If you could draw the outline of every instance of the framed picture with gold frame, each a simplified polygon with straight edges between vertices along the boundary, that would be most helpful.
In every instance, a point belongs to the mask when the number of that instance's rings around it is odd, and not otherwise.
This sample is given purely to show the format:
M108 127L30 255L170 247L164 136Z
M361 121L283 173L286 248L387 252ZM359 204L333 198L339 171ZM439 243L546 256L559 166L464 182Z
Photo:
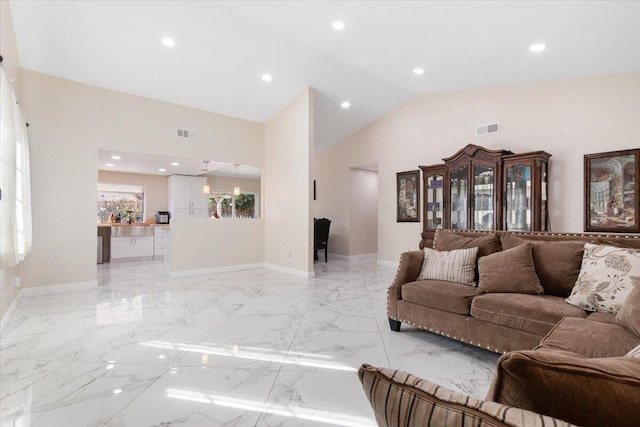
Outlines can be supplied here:
M420 179L420 170L415 170L397 173L397 222L420 222L420 193L419 189Z
M640 221L638 205L640 201L640 188L638 174L640 167L640 148L602 153L584 155L585 203L584 231L632 233L640 233Z

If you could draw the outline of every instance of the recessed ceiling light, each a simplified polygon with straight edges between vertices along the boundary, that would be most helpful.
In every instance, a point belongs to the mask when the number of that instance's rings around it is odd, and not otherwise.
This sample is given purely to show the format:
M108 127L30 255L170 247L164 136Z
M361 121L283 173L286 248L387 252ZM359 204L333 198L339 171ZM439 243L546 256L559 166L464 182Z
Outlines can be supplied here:
M263 74L262 76L262 80L266 82L270 82L272 80L272 76L269 74Z
M345 25L344 22L340 21L334 21L332 25L335 30L340 31L345 29Z
M348 109L351 105L350 102L346 101L345 101L341 103L341 107L344 109Z
M545 44L540 43L536 43L536 44L531 45L529 49L533 52L541 52L545 50L546 48Z
M167 170L163 168L159 168L158 171L160 172L164 172Z
M169 37L166 37L162 39L162 41L163 45L167 47L174 47L175 45L175 40Z
M121 158L121 157L117 155L114 155L110 157L115 160L120 160Z
M413 73L417 75L421 75L424 74L424 69L419 67L418 68L414 68Z
M179 163L175 162L173 162L172 161L171 166L179 166Z
M106 163L105 166L110 167L114 167L114 164L112 163Z

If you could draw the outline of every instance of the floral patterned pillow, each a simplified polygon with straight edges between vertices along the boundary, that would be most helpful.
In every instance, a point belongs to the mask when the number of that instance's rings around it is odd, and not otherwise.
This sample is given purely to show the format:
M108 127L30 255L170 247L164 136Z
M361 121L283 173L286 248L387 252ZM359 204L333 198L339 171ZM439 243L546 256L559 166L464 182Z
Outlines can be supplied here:
M617 313L622 306L633 287L640 284L640 250L586 243L580 272L570 295L566 301L587 311Z

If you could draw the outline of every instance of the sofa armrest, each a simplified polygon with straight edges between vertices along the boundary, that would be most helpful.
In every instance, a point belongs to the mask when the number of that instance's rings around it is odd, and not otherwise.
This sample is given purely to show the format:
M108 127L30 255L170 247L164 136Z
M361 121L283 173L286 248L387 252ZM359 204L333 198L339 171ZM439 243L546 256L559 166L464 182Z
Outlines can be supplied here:
M573 355L565 351L532 350L512 352L504 355L498 361L497 372L487 399L506 405L513 406L564 420L584 427L609 425L614 426L640 426L640 359L628 357L615 357L591 359Z
M424 256L424 251L409 251L401 254L398 268L393 282L388 291L388 302L387 309L389 318L397 320L397 301L401 299L401 289L402 285L415 281L419 275L422 267Z

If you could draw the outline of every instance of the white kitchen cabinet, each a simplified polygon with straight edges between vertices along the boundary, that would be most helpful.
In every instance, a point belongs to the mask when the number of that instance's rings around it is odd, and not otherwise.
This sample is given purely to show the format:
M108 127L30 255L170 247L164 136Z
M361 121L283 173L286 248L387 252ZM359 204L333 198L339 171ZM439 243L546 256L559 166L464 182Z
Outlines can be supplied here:
M169 211L171 212L172 218L207 218L209 215L209 199L208 195L203 193L203 187L206 183L206 177L200 177L176 175L171 175L168 180Z
M154 229L154 248L153 253L154 259L158 257L164 256L165 252L165 239L166 235L164 227L155 226Z
M154 236L138 236L134 237L111 237L111 259L119 259L139 257L149 257L153 256L154 246Z

